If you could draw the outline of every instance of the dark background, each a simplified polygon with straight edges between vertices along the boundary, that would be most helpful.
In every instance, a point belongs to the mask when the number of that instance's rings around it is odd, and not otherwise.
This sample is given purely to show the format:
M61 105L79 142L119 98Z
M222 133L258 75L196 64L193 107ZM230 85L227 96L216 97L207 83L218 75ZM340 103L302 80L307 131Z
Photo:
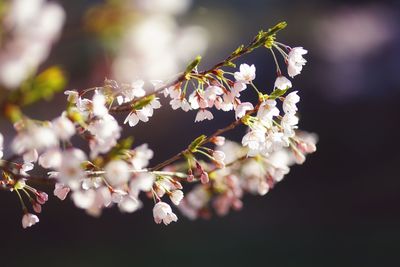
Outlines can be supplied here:
M319 134L318 152L310 157L303 166L294 166L282 183L264 197L246 196L243 210L222 218L214 217L210 220L189 221L180 216L178 222L167 227L153 223L150 203L146 202L145 208L131 215L120 214L116 209L107 210L100 219L91 218L68 201L62 203L52 197L41 216L39 224L27 230L21 229L21 217L17 199L14 194L2 192L0 196L1 209L0 218L0 266L285 266L399 266L400 218L399 136L400 124L400 74L399 5L397 1L208 1L195 1L190 13L180 18L181 24L194 23L204 26L210 33L210 47L205 57L205 67L222 58L241 43L246 42L261 28L267 28L281 20L286 20L290 26L278 36L280 41L292 46L301 45L309 50L308 64L294 82L295 89L300 91L301 128ZM70 83L68 88L83 88L101 84L103 77L107 75L107 67L101 59L102 49L94 38L79 32L82 13L96 1L65 1L61 1L69 15L64 34L46 64L61 63L69 73ZM233 118L233 114L218 114L215 121L193 125L194 113L186 114L171 111L165 106L150 122L129 130L128 134L135 135L137 145L147 141L156 152L154 164L176 153L202 132L210 133ZM242 60L257 65L257 84L270 88L275 79L271 55L261 50ZM56 105L41 103L26 111L39 118L52 118L62 110L65 98L61 96L55 100ZM243 129L229 135L239 141Z

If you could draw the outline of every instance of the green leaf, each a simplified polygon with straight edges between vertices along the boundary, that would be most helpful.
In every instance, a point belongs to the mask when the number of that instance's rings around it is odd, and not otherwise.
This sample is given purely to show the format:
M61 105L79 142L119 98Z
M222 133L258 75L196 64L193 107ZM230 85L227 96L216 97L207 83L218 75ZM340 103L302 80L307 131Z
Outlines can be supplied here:
M200 63L202 58L201 56L197 56L191 63L190 62L186 68L185 72L186 74L192 72L192 70L196 68Z
M236 64L230 61L228 61L224 63L224 66L236 68Z
M21 97L22 101L21 105L28 105L36 102L43 99L48 100L52 98L54 94L63 90L66 84L66 79L62 69L56 66L54 66L47 69L35 77L32 81L21 88Z
M289 87L288 88L283 90L279 89L275 89L269 96L268 98L272 100L273 100L283 95L288 91Z
M192 152L194 152L198 147L200 145L206 140L207 136L206 135L202 135L198 137L189 145L188 149Z
M244 45L240 45L232 54L231 56L233 56L233 57L238 55L239 54L243 51Z
M130 137L128 137L119 141L115 147L109 152L109 156L110 158L114 158L125 155L127 151L131 149L132 145L133 145L134 139L131 135Z
M132 107L133 110L138 110L148 105L152 101L155 99L155 95L150 95L133 104Z

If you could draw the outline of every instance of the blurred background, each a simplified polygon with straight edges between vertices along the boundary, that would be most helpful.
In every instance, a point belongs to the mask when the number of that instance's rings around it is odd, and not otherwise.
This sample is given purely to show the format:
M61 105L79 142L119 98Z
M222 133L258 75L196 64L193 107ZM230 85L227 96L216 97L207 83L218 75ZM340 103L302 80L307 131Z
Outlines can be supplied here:
M125 215L114 209L107 210L99 220L88 216L69 201L61 203L52 197L45 207L39 224L27 230L21 228L21 216L18 201L14 194L1 192L0 236L1 266L177 266L399 266L398 252L400 248L400 178L399 174L400 86L400 1L368 1L212 0L192 1L186 0L164 1L160 0L92 1L65 0L59 2L66 10L66 19L62 34L40 69L56 64L63 68L68 77L67 89L82 89L102 84L105 77L111 77L123 82L140 78L150 79L166 77L179 71L197 54L203 55L202 69L225 57L240 44L250 41L257 32L283 20L288 22L289 27L278 35L278 40L291 46L303 46L309 50L307 66L294 82L294 89L300 90L300 128L319 134L318 152L309 157L304 166L295 166L282 182L264 197L246 196L243 210L207 220L190 221L179 215L179 222L166 227L153 223L150 202L145 202L145 207L132 215ZM232 120L233 114L217 114L214 121L193 125L194 113L174 112L166 106L148 122L128 130L125 135L135 135L136 146L146 142L156 151L152 166L181 150L201 132L209 133ZM265 50L261 49L241 61L257 65L257 84L264 88L271 88L275 78L272 56ZM65 97L60 93L50 102L40 102L25 109L26 113L36 118L51 119L61 112L65 104ZM5 121L1 121L1 130L9 139L13 131ZM228 136L239 141L243 133L241 128Z

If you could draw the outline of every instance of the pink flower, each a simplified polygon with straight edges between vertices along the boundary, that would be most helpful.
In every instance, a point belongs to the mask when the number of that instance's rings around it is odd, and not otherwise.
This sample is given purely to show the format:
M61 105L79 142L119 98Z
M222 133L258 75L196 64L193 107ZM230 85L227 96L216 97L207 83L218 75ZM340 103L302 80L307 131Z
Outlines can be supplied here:
M212 120L214 117L210 111L204 109L200 109L202 110L198 111L197 116L196 114L195 122L199 122L205 120L205 119L210 120Z
M30 213L25 213L23 216L22 221L22 225L24 229L25 229L34 225L39 222L39 218L35 215Z
M58 183L56 183L54 193L54 195L60 199L61 200L65 200L66 197L70 191L70 188L62 184Z
M246 113L247 111L255 109L254 108L254 106L249 102L245 102L238 105L235 110L235 115L236 119L242 118Z
M183 192L180 190L174 190L169 196L171 200L174 204L178 206L183 198L184 196Z
M159 202L154 206L153 211L153 213L154 219L157 224L160 224L162 222L166 225L170 224L173 220L175 223L178 219L176 215L176 214L173 213L171 207L167 203L163 202Z

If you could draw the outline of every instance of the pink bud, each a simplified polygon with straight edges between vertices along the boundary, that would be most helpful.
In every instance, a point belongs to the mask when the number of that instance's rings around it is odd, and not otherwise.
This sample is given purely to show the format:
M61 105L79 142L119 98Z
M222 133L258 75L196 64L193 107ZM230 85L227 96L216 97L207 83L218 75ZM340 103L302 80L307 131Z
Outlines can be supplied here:
M36 197L37 195L36 199L38 203L42 205L45 204L46 201L47 203L48 199L48 195L44 192L38 191Z
M298 164L303 164L305 161L305 155L299 151L297 150L293 150L295 158L295 162Z
M36 213L41 213L42 209L41 205L38 203L34 201L32 201L32 205L33 209Z
M211 143L212 141L215 145L220 146L224 145L225 141L225 137L221 136L215 136L217 137L213 137L211 140Z
M205 184L209 182L209 177L207 173L208 172L202 172L200 179L202 184Z

